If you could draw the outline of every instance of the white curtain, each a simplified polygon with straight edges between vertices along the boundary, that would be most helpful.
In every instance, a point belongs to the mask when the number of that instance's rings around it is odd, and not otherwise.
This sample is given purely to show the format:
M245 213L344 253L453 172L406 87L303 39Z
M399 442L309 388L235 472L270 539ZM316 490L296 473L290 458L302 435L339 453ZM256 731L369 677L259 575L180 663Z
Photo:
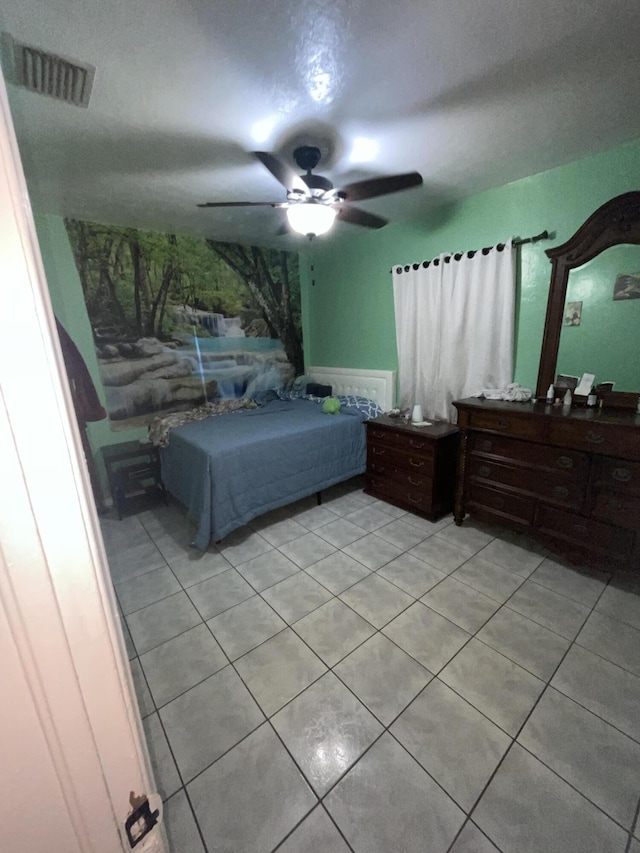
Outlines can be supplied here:
M399 273L393 268L394 305L399 368L400 407L407 408L420 403L425 418L455 420L456 411L451 404L453 400L479 394L485 388L505 388L512 380L515 295L515 250L510 239L501 251L494 247L486 255L480 250L471 258L466 254L457 262L453 257L447 264L442 254L438 262Z

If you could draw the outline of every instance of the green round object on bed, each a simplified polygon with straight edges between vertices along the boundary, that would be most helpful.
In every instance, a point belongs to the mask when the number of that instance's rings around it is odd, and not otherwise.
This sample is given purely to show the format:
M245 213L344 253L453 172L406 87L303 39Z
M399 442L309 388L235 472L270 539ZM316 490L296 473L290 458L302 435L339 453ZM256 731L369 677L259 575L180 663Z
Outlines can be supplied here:
M327 397L324 401L322 407L323 412L330 414L339 414L341 407L341 403L337 398L333 397Z

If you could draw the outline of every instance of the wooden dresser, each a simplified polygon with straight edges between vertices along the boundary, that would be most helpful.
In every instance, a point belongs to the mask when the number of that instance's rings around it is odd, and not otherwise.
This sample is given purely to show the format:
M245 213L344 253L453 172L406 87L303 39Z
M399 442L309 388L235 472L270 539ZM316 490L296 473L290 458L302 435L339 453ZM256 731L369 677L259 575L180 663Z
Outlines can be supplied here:
M554 551L572 560L599 565L620 565L640 569L640 416L631 411L576 408L569 410L542 403L508 403L471 398L453 403L459 412L458 423L461 433L454 521L460 525L466 512L488 521L495 521L529 531Z
M459 437L457 428L450 423L436 422L427 427L416 427L401 420L384 415L367 422L367 484L366 493L402 507L424 515L433 520L452 510L454 497L456 461Z

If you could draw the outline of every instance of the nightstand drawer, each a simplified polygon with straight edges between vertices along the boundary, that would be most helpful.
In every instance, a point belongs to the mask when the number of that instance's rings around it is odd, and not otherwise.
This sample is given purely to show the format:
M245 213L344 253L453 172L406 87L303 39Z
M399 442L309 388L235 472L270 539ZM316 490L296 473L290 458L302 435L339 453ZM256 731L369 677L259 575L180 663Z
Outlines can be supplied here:
M376 441L370 441L368 448L368 457L371 461L378 462L386 462L411 471L431 474L433 469L433 448L429 447L425 450L415 452L402 450L396 447L383 444Z
M401 419L394 419L384 415L367 423L367 493L414 512L421 513L434 520L450 510L453 504L457 453L459 434L455 426L445 422L434 422L429 426L418 428Z
M374 474L368 474L368 485L372 493L388 497L392 500L406 507L428 513L432 512L433 507L431 482L427 480L429 488L423 488L388 477Z
M368 430L368 436L370 441L380 445L399 448L405 451L414 451L433 455L434 440L425 436L418 435L404 431L396 431L379 426L370 424Z

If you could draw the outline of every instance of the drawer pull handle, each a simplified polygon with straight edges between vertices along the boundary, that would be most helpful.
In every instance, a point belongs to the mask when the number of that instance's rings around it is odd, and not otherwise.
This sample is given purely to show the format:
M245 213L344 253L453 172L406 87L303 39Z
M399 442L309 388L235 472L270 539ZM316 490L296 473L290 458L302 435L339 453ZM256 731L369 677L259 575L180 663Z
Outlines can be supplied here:
M556 461L557 466L563 469L569 469L573 468L574 464L573 460L569 457L565 456L560 456Z
M380 489L383 485L383 481L377 480L372 478L371 482L374 487Z
M408 475L407 480L408 478L408 482L412 485L418 486L422 486L423 485L423 481L418 479L414 479L411 475Z
M574 524L573 525L573 530L578 533L582 534L586 534L587 532L587 525L583 523L576 523Z
M407 493L407 500L412 503L417 504L421 503L422 502L422 498L420 497L416 497L409 493Z
M420 468L424 466L425 462L424 460L420 460L416 461L411 457L410 456L409 461L412 466L416 468Z
M379 431L373 430L372 433L373 437L378 438L383 438L385 437L385 433L383 431Z
M382 474L385 470L386 469L382 466L372 463L370 466L371 470Z
M373 447L372 450L373 454L376 455L381 456L386 454L386 449L382 448Z
M569 490L565 487L561 486L556 486L553 490L553 496L560 498L565 498L569 495Z
M490 440L483 440L480 444L480 448L485 451L487 451L491 450L493 446L493 442Z
M585 439L587 441L594 444L600 444L604 442L604 436L595 432L591 431L586 434Z
M490 475L491 471L490 467L485 465L479 467L478 471L479 475L483 477L487 477Z
M506 429L508 428L510 424L509 420L505 419L499 419L497 422L497 427L500 429Z
M419 440L413 439L409 441L409 444L412 448L421 449L425 446L425 442L422 440Z
M615 468L612 473L612 478L619 482L629 482L632 478L632 473L628 469L620 468Z

